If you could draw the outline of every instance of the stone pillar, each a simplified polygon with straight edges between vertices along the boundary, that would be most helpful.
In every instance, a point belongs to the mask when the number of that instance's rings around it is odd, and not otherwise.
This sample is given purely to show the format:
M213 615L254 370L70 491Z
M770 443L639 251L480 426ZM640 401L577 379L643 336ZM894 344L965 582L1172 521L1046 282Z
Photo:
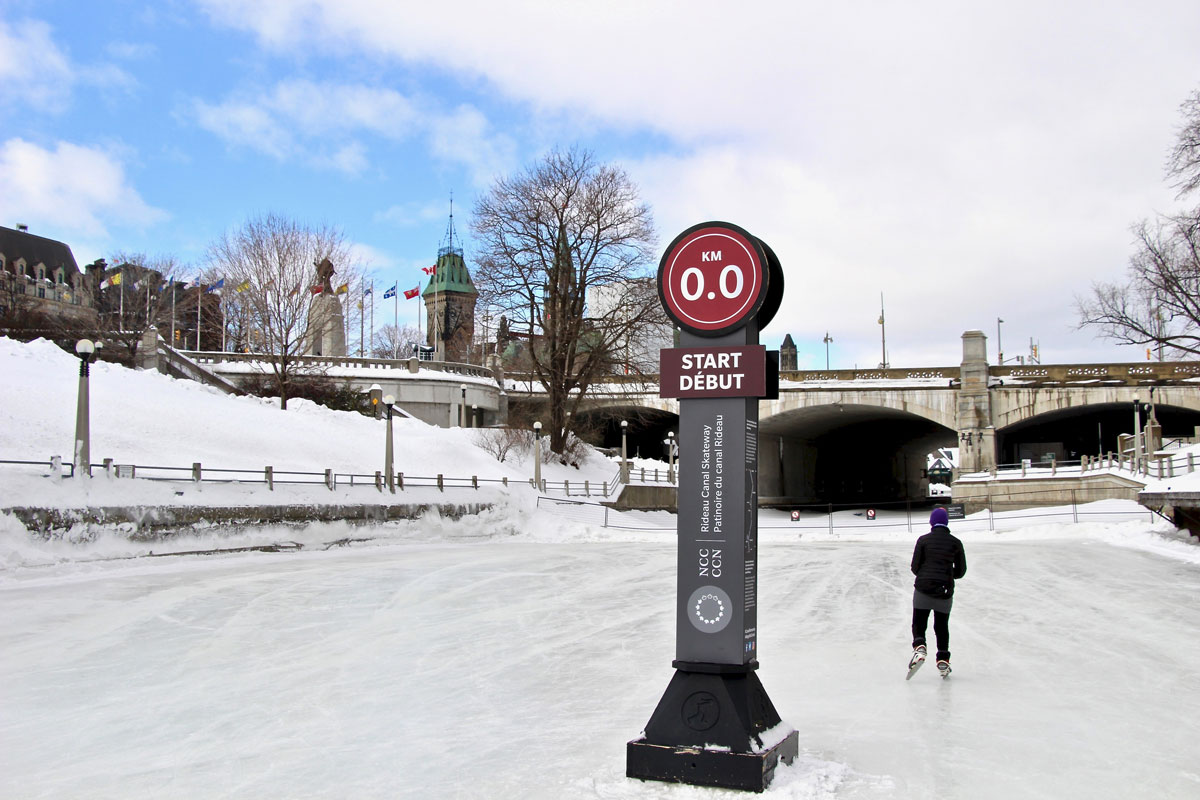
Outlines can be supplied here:
M144 332L138 345L136 364L138 369L147 370L158 370L158 332L156 327L152 325Z
M989 383L989 369L986 350L986 337L982 331L972 330L962 334L963 350L963 359L960 372L960 383L956 407L956 423L958 428L960 453L959 462L960 472L978 472L994 468L997 462L995 448L995 432L992 422Z

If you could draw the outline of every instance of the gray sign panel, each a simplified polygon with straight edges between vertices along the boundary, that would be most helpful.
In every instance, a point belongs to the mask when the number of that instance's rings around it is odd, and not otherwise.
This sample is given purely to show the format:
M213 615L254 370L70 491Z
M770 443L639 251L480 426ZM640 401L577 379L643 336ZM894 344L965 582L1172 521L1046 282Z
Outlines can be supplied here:
M677 661L741 665L757 659L757 398L680 399L680 443L678 515Z

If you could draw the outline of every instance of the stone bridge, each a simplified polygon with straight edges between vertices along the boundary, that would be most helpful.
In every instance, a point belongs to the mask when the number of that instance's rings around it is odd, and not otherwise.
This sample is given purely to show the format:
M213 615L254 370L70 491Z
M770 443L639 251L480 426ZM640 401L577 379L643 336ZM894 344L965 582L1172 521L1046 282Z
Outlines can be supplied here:
M927 497L926 456L940 447L960 447L960 470L973 473L1024 459L1068 461L1119 449L1117 437L1134 429L1134 403L1151 404L1165 436L1192 437L1200 423L1200 362L1150 362L1115 364L994 366L986 361L986 336L977 330L963 333L963 359L959 367L788 372L781 374L779 398L760 402L760 495L765 503L793 504L917 499ZM624 415L634 419L630 433L644 454L655 456L667 430L677 430L678 402L658 397L656 383L643 379L613 384L593 390L577 414L603 421L609 445L620 435L614 424ZM509 383L513 403L536 402L538 393L525 391L520 380ZM686 458L688 443L680 442L681 456Z

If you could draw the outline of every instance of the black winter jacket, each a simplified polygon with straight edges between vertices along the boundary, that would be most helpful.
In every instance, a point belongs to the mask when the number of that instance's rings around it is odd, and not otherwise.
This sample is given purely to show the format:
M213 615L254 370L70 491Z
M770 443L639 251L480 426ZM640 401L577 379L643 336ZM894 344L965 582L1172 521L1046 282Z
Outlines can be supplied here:
M934 598L948 598L953 596L955 580L963 577L966 572L965 552L961 541L950 533L947 527L939 525L917 540L911 564L911 571L916 577L914 588Z

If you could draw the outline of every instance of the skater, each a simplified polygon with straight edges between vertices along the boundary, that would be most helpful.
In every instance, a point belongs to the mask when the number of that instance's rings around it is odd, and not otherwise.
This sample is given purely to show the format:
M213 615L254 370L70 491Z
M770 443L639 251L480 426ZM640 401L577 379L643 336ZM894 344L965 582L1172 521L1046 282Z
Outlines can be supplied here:
M916 577L914 584L912 634L914 652L909 665L908 679L922 665L927 655L926 639L925 635L930 611L934 613L934 628L937 646L936 659L938 671L944 679L951 673L948 622L952 606L955 580L964 577L966 570L965 554L961 541L949 532L947 511L939 506L932 511L930 518L931 531L917 539L910 570Z

